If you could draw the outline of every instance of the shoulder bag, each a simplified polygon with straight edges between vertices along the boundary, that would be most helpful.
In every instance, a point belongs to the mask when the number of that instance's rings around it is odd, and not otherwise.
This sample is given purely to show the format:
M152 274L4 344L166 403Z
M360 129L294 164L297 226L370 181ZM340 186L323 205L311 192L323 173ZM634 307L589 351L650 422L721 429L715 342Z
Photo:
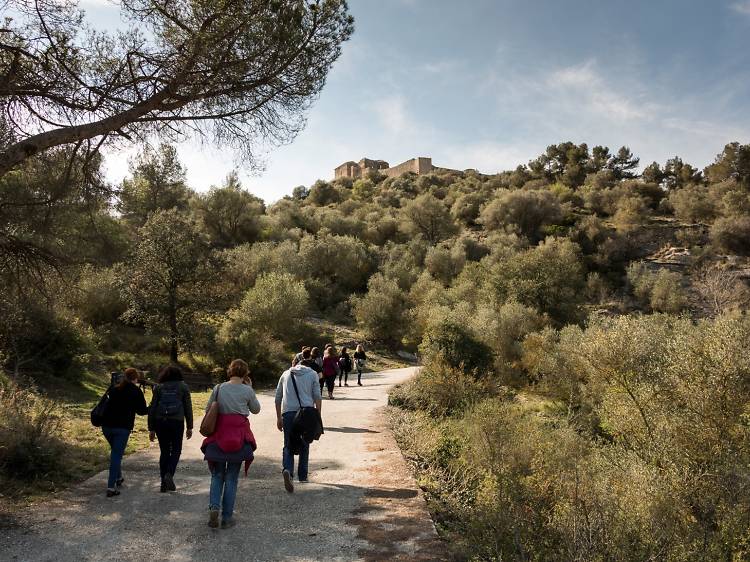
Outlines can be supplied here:
M219 396L221 385L218 386L216 394L216 398L207 411L202 420L199 430L200 434L207 438L215 432L219 413Z

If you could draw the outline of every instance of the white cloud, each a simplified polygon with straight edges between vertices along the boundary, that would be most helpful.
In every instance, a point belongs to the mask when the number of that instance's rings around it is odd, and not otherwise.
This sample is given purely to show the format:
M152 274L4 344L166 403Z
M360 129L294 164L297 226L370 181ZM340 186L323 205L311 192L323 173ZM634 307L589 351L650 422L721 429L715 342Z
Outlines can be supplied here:
M407 109L406 99L401 94L382 97L373 103L373 108L382 126L389 132L393 134L399 134L413 130L412 122Z
M540 148L522 144L507 144L491 141L482 141L478 142L446 147L434 154L433 163L437 166L458 169L474 168L483 173L496 173L501 171L514 169L520 164L525 164L540 153Z
M546 81L549 88L557 88L562 87L564 95L568 97L568 101L580 110L592 112L610 120L623 121L648 118L654 115L657 108L652 104L646 103L636 97L630 97L618 91L608 83L606 79L596 70L594 61L589 61L583 64L561 68L553 72Z
M750 16L750 0L741 0L734 3L730 6L732 10L736 12L741 14Z
M422 71L428 74L434 74L441 75L455 72L460 65L460 63L456 60L448 59L426 62L420 67Z

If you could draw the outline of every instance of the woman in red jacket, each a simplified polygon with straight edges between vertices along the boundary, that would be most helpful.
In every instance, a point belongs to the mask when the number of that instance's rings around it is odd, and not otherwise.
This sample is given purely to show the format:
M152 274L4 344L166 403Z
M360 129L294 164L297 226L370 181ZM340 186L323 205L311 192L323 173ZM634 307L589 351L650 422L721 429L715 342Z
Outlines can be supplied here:
M248 365L240 359L232 361L228 370L228 381L215 387L206 407L206 412L215 400L219 405L219 414L214 433L204 440L201 449L212 473L209 504L209 526L215 528L219 526L219 514L221 509L221 528L226 529L235 525L233 513L241 464L245 462L245 474L253 458L253 452L257 446L250 427L248 417L250 413L259 414L261 406L251 385Z
M322 377L320 382L321 386L321 394L324 383L328 390L328 399L334 399L333 393L336 378L339 372L338 359L336 349L332 346L325 348L322 370Z

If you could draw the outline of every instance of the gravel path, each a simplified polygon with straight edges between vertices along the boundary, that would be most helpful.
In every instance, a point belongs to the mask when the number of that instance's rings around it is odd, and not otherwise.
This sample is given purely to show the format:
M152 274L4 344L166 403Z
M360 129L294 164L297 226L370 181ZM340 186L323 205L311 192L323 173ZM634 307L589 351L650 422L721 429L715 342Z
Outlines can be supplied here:
M129 457L124 464L125 487L120 497L105 499L106 473L100 473L76 487L19 515L17 523L0 530L0 560L67 562L117 560L221 561L322 560L440 560L445 549L437 537L422 497L384 423L383 412L389 388L413 375L413 369L401 369L365 375L365 387L336 388L335 401L323 400L324 437L310 448L310 484L297 484L294 495L285 493L280 473L282 435L276 428L272 393L261 393L262 412L250 420L259 445L248 476L240 481L235 512L239 525L226 531L207 528L208 470L200 452L200 435L185 443L182 458L175 480L179 491L166 494L158 493L158 446Z

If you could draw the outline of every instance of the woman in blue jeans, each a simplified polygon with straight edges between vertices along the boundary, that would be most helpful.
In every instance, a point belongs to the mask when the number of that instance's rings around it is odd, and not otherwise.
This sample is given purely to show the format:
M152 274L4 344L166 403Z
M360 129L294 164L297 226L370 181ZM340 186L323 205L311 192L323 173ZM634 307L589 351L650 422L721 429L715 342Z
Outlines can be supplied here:
M209 527L219 527L219 515L221 511L221 528L226 529L235 526L234 508L241 465L245 461L246 470L253 458L253 452L256 446L254 437L251 431L248 418L250 413L259 414L261 406L252 387L248 366L243 360L233 360L228 370L228 381L215 387L206 407L207 413L213 402L218 402L219 414L214 433L203 441L202 450L212 474L209 501Z
M136 385L138 378L138 372L134 369L130 368L125 371L122 381L109 390L109 398L103 415L102 431L111 448L109 473L106 496L111 497L119 495L124 479L122 475L121 464L129 438L134 426L135 415L145 415L149 411L143 394Z

